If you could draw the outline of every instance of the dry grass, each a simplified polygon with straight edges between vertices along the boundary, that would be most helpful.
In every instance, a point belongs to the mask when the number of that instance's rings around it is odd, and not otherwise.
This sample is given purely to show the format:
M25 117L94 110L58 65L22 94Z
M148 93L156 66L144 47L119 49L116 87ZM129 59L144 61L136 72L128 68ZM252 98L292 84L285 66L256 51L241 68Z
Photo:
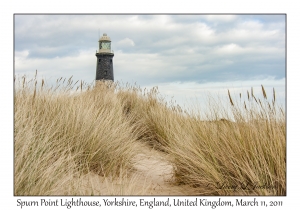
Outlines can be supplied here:
M24 77L15 79L15 126L14 130L15 144L15 195L134 195L153 194L147 181L141 184L141 180L135 173L134 162L139 147L137 142L143 142L164 153L173 167L172 185L191 187L193 193L199 195L286 195L286 135L285 112L276 105L275 89L273 93L272 102L269 102L263 86L262 87L263 99L256 98L251 89L251 94L247 93L247 101L234 100L229 91L227 104L221 103L213 98L210 102L210 113L204 113L205 119L200 115L188 113L175 104L169 104L159 97L157 88L147 91L131 86L121 87L117 84L100 82L94 87L83 82L73 83L72 79L58 79L55 87L48 87L45 81L38 82L36 78L29 81Z
M35 80L32 85L24 79L23 81L22 88L16 87L15 98L15 194L20 195L30 195L51 194L53 189L63 184L70 185L70 182L88 173L92 172L101 175L116 177L122 176L121 172L131 168L134 148L133 144L137 137L137 133L133 129L128 120L123 117L123 111L121 102L113 92L100 90L101 94L96 94L95 89L76 94L70 94L69 90L65 89L50 90L45 87L37 87Z

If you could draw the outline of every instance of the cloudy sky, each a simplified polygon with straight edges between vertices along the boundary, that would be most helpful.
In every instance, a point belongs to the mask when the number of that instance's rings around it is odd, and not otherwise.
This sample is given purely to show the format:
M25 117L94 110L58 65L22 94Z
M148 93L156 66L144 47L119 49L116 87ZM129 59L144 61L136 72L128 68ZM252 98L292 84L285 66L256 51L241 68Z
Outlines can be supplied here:
M273 86L276 91L278 100L283 104L285 103L286 53L285 15L14 15L15 75L33 75L37 69L39 75L49 81L53 81L60 77L69 77L73 75L74 80L83 80L90 83L95 79L96 67L96 60L95 53L98 48L98 40L103 33L107 33L112 41L112 50L114 50L114 73L115 81L135 83L143 88L157 86L162 94L168 99L173 97L181 106L194 99L202 99L203 93L216 93L225 95L228 89L234 92L244 92L252 87L258 92L262 83L271 95Z

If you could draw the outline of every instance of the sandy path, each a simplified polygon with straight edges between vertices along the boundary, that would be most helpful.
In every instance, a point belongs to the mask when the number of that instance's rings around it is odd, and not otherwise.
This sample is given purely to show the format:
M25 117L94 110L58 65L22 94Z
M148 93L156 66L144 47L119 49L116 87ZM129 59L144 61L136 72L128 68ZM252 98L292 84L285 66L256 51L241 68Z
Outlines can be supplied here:
M148 188L144 193L147 195L184 195L193 194L192 189L186 186L176 186L172 184L173 176L173 166L168 162L168 158L167 154L165 154L156 150L152 149L145 145L140 144L138 148L137 154L134 159L134 168L136 169L135 173L139 179L137 181L141 183L145 183Z
M89 173L73 181L73 185L63 186L58 186L58 190L53 192L54 195L67 195L75 193L77 195L195 195L192 188L183 185L177 186L173 184L173 167L167 160L169 159L167 154L158 151L140 142L136 142L135 148L136 154L132 161L133 161L134 169L130 172L123 172L128 175L117 179L113 179L110 177L104 177L93 173Z

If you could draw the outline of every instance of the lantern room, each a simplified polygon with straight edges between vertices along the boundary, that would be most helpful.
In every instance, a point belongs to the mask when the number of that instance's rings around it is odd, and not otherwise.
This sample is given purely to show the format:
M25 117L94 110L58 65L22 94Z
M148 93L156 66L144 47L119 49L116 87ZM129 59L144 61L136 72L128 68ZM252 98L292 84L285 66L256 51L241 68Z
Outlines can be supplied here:
M105 32L102 37L99 40L99 48L98 53L114 53L111 50L111 43L110 36L109 38Z

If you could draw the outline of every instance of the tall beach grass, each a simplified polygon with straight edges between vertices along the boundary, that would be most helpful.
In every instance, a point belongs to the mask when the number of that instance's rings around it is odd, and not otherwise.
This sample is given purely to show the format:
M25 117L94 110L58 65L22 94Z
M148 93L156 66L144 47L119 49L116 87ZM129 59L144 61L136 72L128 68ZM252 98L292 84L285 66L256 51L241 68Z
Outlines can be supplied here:
M81 81L73 83L72 78L68 79L59 78L55 86L49 87L45 81L34 78L30 80L25 77L15 78L14 109L14 189L15 195L85 195L118 194L129 195L150 193L146 190L141 190L134 174L134 158L139 148L137 142L142 142L159 151L166 154L173 167L172 185L191 187L196 195L286 195L286 123L283 108L277 105L275 89L270 98L262 85L263 98L256 97L252 90L247 91L247 100L235 100L228 89L228 99L225 104L212 96L209 106L211 110L201 115L187 111L175 104L168 102L161 98L156 87L149 91L131 85L121 86L116 83L99 82L95 85L89 85ZM142 189L149 189L148 185L144 184ZM109 189L104 192L100 188Z

